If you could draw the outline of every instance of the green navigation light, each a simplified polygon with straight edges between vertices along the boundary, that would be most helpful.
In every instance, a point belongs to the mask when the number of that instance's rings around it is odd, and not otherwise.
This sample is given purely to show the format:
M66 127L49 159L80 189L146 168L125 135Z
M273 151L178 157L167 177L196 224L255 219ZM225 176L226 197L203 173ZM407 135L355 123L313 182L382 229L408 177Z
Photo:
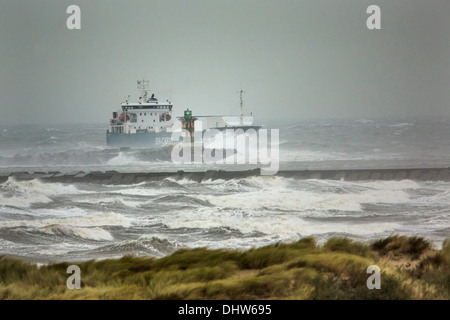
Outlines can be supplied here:
M192 117L192 112L188 109L184 111L184 119L187 121L191 121Z

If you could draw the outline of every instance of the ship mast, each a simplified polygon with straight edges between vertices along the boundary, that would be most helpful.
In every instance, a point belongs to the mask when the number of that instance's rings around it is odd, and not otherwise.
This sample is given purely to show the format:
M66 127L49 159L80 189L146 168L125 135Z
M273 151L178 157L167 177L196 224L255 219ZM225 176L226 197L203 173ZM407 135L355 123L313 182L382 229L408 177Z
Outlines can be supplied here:
M146 80L142 79L144 80L139 80L137 81L138 87L138 89L142 90L142 94L141 98L145 99L143 100L145 101L147 97L148 93L148 90L150 90L149 83L150 85L150 81L148 80Z
M242 90L241 89L239 93L240 95L240 106L241 110L240 119L240 125L243 125L243 95L244 91Z

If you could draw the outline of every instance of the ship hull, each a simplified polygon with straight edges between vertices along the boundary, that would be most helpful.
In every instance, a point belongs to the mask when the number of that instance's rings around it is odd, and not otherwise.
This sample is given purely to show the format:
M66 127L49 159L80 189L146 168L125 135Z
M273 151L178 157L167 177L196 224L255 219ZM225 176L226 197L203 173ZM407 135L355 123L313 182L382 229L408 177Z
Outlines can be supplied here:
M107 130L106 136L107 146L111 147L124 148L160 148L167 144L171 142L172 133L168 132L151 132L130 134L118 133L112 133Z

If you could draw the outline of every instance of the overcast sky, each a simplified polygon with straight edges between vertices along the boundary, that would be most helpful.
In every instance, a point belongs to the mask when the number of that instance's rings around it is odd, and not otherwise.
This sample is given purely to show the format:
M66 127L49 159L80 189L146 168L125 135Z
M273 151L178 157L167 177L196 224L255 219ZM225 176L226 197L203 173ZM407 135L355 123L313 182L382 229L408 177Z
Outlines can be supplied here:
M239 89L245 90L244 100L246 111L253 111L257 119L365 118L450 117L450 0L421 1L383 0L251 0L102 0L71 1L51 0L0 0L0 124L22 123L105 122L105 127L111 115L128 94L136 96L136 79L150 79L152 89L160 100L172 99L175 115L180 115L187 106L197 115L239 113ZM381 30L370 30L366 27L367 7L373 4L381 6ZM66 9L71 3L81 7L81 30L68 30Z

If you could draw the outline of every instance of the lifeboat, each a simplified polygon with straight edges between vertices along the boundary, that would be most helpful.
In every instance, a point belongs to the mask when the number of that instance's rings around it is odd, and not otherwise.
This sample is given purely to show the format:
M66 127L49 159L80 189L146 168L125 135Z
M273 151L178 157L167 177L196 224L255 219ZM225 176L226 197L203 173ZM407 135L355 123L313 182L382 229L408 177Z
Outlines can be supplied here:
M119 117L119 120L122 122L128 121L130 120L129 116L125 113L121 113Z

